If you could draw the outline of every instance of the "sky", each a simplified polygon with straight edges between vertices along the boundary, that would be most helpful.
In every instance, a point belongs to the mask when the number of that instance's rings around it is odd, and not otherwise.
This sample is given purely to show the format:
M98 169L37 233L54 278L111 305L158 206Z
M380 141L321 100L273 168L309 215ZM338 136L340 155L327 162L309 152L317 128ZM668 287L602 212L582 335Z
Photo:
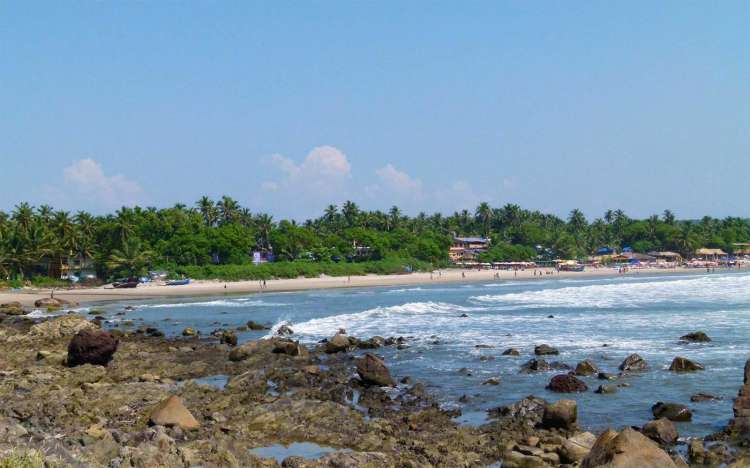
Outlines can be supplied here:
M576 207L592 219L612 207L640 217L670 209L680 218L750 216L750 1L467 1L193 1L176 2L0 1L0 209L9 210L22 201L75 211L110 212L123 205L168 206L228 194L255 212L303 219L321 214L325 206L351 199L364 208L385 210L395 204L410 213L473 209L482 200L499 207L509 202L563 216Z

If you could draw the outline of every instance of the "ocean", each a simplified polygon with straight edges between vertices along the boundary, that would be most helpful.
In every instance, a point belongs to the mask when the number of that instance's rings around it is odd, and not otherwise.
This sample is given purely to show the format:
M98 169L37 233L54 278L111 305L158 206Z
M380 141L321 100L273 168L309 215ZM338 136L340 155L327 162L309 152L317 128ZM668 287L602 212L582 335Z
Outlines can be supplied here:
M396 379L406 376L423 383L445 408L462 408L463 415L456 420L464 424L482 424L489 409L508 404L532 394L546 399L575 398L579 404L579 422L587 429L597 431L610 427L639 426L652 419L650 407L658 400L688 404L694 412L692 423L677 423L681 435L705 435L722 429L732 416L732 400L742 383L743 365L750 356L750 273L728 273L650 276L645 273L625 277L507 281L463 284L433 284L415 287L380 287L169 300L131 301L98 306L113 327L125 320L157 327L169 335L179 336L184 327L193 327L206 334L217 328L238 327L251 320L275 327L289 322L295 338L311 345L343 328L349 335L364 339L372 336L405 337L409 347L401 350L391 347L378 349ZM573 367L581 360L589 358L603 371L617 373L620 362L631 353L639 353L650 365L649 370L610 382L582 376L590 391L579 394L555 394L544 389L552 376L561 371L519 374L520 365L533 358L534 346L544 343L558 348L561 355L544 357L549 361L561 361ZM704 371L676 375L667 368L675 356L683 356L706 365ZM679 336L698 330L706 332L713 340L704 344L681 344ZM594 394L594 388L603 383L627 384L614 394ZM690 402L691 395L701 392L718 395L724 400L699 403ZM241 342L268 336L274 330L240 332ZM521 357L501 356L503 349L518 348ZM501 380L499 385L480 385L491 377ZM135 306L136 310L119 316L125 305ZM469 404L458 403L461 395L469 395Z

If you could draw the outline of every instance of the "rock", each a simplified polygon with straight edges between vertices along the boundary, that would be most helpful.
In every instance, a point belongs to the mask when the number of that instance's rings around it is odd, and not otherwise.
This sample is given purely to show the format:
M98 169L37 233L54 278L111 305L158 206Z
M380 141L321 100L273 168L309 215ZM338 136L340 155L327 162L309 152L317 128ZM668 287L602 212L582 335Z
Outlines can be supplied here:
M463 313L458 317L461 318L467 318L469 317L468 314L464 313Z
M30 328L29 335L34 338L55 339L76 335L79 331L86 329L97 329L96 325L77 315L64 315L64 316L45 321L34 325Z
M675 443L678 438L678 432L673 422L666 418L660 418L656 420L650 421L643 426L642 433L656 442L663 445L670 445Z
M119 341L115 336L108 332L101 330L96 330L84 329L77 333L72 339L69 344L68 349L67 363L70 368L84 364L100 365L105 366L112 360L113 356L117 349Z
M271 342L270 340L258 340L256 341L249 341L229 351L229 361L236 362L243 361L258 352L265 348L266 349L272 348L269 346Z
M575 369L575 374L579 376L590 376L595 374L599 372L597 366L589 359L584 360L578 363Z
M702 440L698 439L694 439L690 441L688 448L688 458L691 463L703 465L706 454L705 448Z
M149 420L151 424L169 427L179 427L184 430L192 430L200 428L200 424L184 405L179 397L172 395L157 405L152 411Z
M532 428L541 423L545 411L549 403L539 397L529 396L521 400L510 405L501 407L489 411L493 414L506 420L510 420L514 423L518 423Z
M652 413L655 419L666 418L672 421L684 422L692 420L692 411L685 405L677 403L661 402L661 401L652 406Z
M486 380L480 385L499 385L500 381L498 378L490 378Z
M609 468L629 468L633 467L644 468L676 468L675 464L668 454L654 442L631 428L626 428L619 433L610 429L599 436L589 454L582 460L581 468L592 468L605 466Z
M376 349L381 347L385 344L385 339L379 336L374 336L367 340L360 341L355 345L360 349Z
M586 457L590 453L591 449L596 441L596 436L589 432L583 432L564 440L561 448L559 452L562 462L570 464L578 463Z
M547 355L557 355L560 353L557 349L546 344L542 344L535 347L534 352L534 354L538 356Z
M705 333L701 331L695 331L697 332L692 332L682 336L680 338L681 341L689 342L693 343L710 342L712 341L710 337Z
M479 344L475 345L476 350L477 349L492 349L495 347L492 345L482 344Z
M277 329L276 334L280 336L288 336L293 334L294 332L288 325L284 324Z
M702 370L706 368L701 364L683 357L676 357L672 362L669 368L670 371L677 372L690 372Z
M619 377L618 376L614 374L603 372L599 372L596 377L600 380L608 380L610 381L615 380Z
M691 396L691 402L698 402L715 401L722 400L723 398L719 396L710 394L702 393L698 393Z
M546 462L539 457L531 455L524 454L518 451L513 450L503 453L502 459L502 468L544 468L549 466Z
M390 374L384 362L377 357L367 352L363 357L357 360L356 365L357 373L365 384L384 386L393 386L395 383Z
M330 354L347 351L351 344L349 338L345 335L341 334L337 334L330 338L325 345L325 352Z
M238 342L238 337L233 331L226 330L221 333L220 338L220 344L226 344L232 347L237 346Z
M67 354L41 350L37 352L36 359L38 361L44 361L54 365L65 365L67 362Z
M502 355L507 356L520 356L520 351L514 348L508 348L502 352Z
M632 354L623 361L619 367L620 370L624 372L640 371L648 368L648 364L646 362L642 357L637 354Z
M599 386L595 391L595 393L600 394L613 394L618 392L617 388L615 385L603 384L604 385L599 385Z
M547 429L551 429L555 428L569 430L575 427L577 420L577 403L573 400L568 400L564 399L548 405L545 408L542 419L542 426Z
M523 373L542 372L549 371L553 369L544 359L532 359L527 362L521 366L520 372Z
M34 302L35 307L44 308L61 308L67 306L74 306L79 305L73 301L68 301L63 299L57 298L41 298Z
M246 327L251 330L257 331L262 330L266 330L269 328L259 323L258 323L251 320L247 322Z
M182 335L187 337L188 336L196 336L199 334L198 333L194 328L188 327L182 331Z
M584 392L588 390L587 386L584 382L569 374L558 374L552 378L546 388L551 391L561 393L565 393Z
M12 301L12 302L0 304L0 313L8 315L25 315L29 313L23 309L23 307L21 303L17 301Z
M154 337L164 337L165 335L162 331L154 327L146 327L143 331L147 336Z
M274 344L272 352L278 354L284 354L295 357L305 357L309 356L309 352L305 346L300 345L298 341L294 341L285 339L275 339L273 343Z

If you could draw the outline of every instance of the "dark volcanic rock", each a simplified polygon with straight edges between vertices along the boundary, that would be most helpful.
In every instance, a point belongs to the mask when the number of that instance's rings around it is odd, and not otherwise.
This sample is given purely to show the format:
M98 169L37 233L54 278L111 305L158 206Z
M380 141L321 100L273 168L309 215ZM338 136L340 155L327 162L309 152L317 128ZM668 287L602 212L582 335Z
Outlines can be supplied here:
M652 413L656 419L662 418L666 418L672 421L684 422L692 420L692 411L685 405L677 403L672 403L658 402L652 406Z
M618 376L614 374L604 372L600 372L597 374L597 378L601 380L610 380L608 381L616 380Z
M632 354L623 361L619 367L620 370L624 372L639 371L647 369L648 365L644 359L640 355L636 354Z
M683 357L676 357L672 362L669 369L670 371L679 372L689 372L703 370L706 368L703 365L696 362Z
M701 331L695 331L697 332L692 332L682 336L680 338L681 341L696 343L706 342L710 342L711 338L705 333Z
M541 372L554 370L544 359L532 359L527 362L521 366L520 372L523 373Z
M509 348L504 351L503 351L502 355L507 356L520 356L520 352L517 349L513 348Z
M87 329L79 332L73 337L68 346L68 354L67 363L69 367L73 367L85 364L89 364L106 366L112 360L113 356L117 349L119 341L115 336L108 332L100 330Z
M534 354L538 356L547 355L558 355L559 351L555 348L546 344L543 344L536 346L534 350Z
M384 362L377 357L367 352L362 358L358 359L356 365L357 373L365 384L384 386L393 386L395 383L390 374Z
M260 330L266 330L269 328L265 326L256 322L249 320L246 325L248 329L257 331Z
M546 388L551 391L561 393L567 393L584 392L588 390L587 386L584 382L569 374L560 374L553 377Z

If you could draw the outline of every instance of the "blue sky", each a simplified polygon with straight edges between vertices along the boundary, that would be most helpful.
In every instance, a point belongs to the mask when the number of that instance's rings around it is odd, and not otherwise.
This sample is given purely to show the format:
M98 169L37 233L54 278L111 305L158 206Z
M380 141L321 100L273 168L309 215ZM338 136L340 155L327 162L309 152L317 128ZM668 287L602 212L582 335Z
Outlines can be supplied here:
M576 206L593 218L608 208L622 208L635 217L673 209L680 217L750 215L750 3L744 1L604 2L539 1L405 2L194 2L0 2L0 210L22 201L104 213L126 203L160 206L229 194L253 210L300 218L319 214L325 205L351 199L365 207L386 209L396 203L410 213L472 208L481 200L496 205L511 203L563 215Z

